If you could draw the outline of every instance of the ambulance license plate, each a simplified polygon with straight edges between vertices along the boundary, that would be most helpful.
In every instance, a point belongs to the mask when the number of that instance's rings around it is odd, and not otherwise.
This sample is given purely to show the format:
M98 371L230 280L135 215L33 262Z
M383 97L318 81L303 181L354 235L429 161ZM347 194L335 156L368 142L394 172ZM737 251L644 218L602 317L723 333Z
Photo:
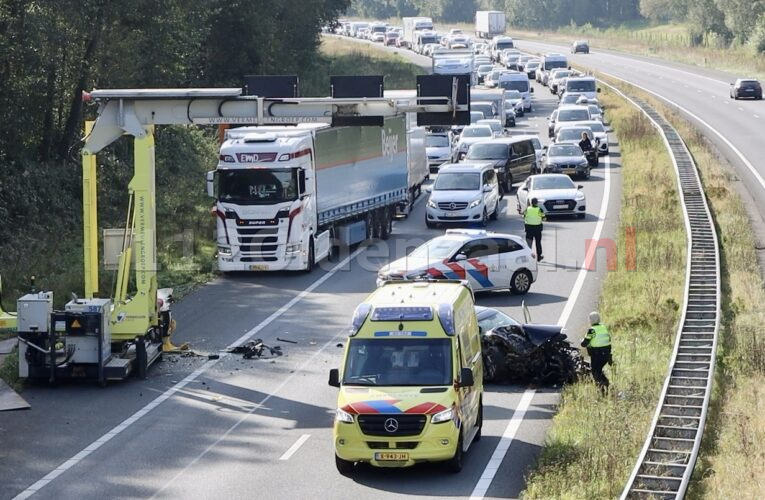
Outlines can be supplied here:
M264 264L253 264L255 265L250 265L249 269L252 271L267 271L268 269L268 265Z
M409 461L409 454L406 452L376 452L374 456L376 461Z
M451 217L456 217L460 215L460 213L458 212L446 212L446 216Z

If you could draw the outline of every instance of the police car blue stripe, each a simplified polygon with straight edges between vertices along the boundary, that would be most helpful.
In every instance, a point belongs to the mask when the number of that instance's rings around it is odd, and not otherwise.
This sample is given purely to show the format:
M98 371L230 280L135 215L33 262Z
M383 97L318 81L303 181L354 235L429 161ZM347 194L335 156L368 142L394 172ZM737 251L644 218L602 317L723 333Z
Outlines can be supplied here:
M467 269L467 271L470 275L472 277L483 287L488 288L494 286L492 282L485 276L479 271L472 269Z

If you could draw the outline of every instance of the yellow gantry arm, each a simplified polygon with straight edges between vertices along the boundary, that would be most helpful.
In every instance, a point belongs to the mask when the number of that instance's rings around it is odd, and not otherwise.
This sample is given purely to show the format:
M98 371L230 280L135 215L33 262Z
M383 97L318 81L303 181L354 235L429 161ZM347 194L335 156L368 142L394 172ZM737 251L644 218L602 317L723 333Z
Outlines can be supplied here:
M135 255L135 294L127 301L126 294L131 260L131 246L126 244L120 257L115 304L112 316L112 341L130 340L143 335L153 326L158 325L157 304L156 220L154 144L153 126L147 126L145 135L134 138L134 176L129 185L132 201L131 205L132 213L128 215L130 223L126 228L126 238L133 234L132 248Z
M84 254L84 273L85 279L84 290L86 298L92 298L98 293L99 279L98 242L97 197L97 178L96 155L84 151L82 157L83 165L83 200ZM91 121L85 121L85 136L88 137L92 130L95 122Z

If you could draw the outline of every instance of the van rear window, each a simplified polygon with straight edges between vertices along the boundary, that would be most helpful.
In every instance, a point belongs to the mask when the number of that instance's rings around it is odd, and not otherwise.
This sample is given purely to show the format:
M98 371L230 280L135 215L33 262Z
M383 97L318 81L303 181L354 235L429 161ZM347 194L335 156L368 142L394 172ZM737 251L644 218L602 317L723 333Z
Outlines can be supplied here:
M379 307L374 310L372 314L372 321L431 321L433 318L433 311L431 307Z

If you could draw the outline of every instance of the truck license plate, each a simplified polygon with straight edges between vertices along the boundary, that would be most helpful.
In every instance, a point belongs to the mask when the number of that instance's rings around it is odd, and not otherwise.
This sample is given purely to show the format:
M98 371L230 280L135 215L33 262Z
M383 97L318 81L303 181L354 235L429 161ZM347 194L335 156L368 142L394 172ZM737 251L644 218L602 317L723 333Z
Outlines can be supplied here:
M264 264L253 264L255 265L250 265L249 269L252 271L267 271L268 269L268 265Z
M564 204L557 204L552 206L554 207L552 208L557 209L567 209L568 207L568 205Z
M375 460L380 461L408 461L410 455L406 452L375 452Z

